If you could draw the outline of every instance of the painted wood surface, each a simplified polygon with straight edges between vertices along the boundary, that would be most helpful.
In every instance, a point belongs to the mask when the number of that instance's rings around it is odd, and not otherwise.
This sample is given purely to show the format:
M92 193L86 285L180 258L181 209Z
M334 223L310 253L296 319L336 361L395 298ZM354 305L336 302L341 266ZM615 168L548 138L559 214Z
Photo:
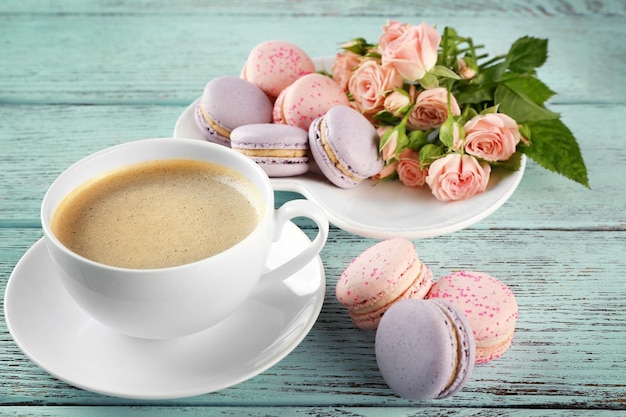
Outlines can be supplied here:
M303 343L281 362L255 378L219 392L179 400L154 402L122 400L76 389L52 377L28 360L12 340L0 311L0 415L100 416L109 415L157 416L174 415L410 415L597 415L626 413L626 189L626 149L621 126L626 116L624 75L626 18L626 1L378 1L106 1L54 1L25 0L0 2L0 295L19 257L41 236L38 214L41 199L52 180L71 163L103 147L134 139L169 136L178 117L210 78L224 74L237 75L249 49L264 39L288 39L300 45L313 56L333 55L341 42L360 35L375 40L386 18L453 26L495 53L503 52L521 35L549 38L549 59L539 76L559 94L550 102L579 140L589 173L591 190L554 175L531 162L517 191L503 207L476 225L451 235L414 242L420 255L438 277L457 268L487 271L505 281L517 294L520 314L514 346L500 359L476 368L464 391L447 400L413 403L398 398L388 389L377 370L373 349L373 334L356 330L333 294L335 280L352 258L375 242L333 228L322 256L328 282L325 305L315 326ZM279 192L278 203L300 196Z

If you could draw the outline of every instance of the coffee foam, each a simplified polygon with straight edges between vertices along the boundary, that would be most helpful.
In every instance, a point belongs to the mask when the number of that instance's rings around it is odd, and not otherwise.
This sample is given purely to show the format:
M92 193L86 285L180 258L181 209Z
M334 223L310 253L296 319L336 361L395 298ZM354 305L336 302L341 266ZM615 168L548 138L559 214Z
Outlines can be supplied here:
M216 254L233 246L254 230L265 209L259 191L251 182L232 170L220 165L190 160L163 160L136 164L112 172L90 181L72 192L60 205L53 219L52 228L54 233L64 245L79 254L92 260L114 266L130 268L161 268L193 262Z

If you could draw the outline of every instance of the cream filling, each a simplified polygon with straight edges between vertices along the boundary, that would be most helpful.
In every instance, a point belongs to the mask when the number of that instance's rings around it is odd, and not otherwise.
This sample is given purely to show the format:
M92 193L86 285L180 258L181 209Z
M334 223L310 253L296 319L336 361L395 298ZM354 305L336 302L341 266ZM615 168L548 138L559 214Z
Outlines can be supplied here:
M362 182L363 178L358 177L348 171L346 167L341 164L336 155L332 149L327 139L325 132L325 123L324 119L322 119L319 126L320 136L321 143L324 149L330 160L335 166L338 169L345 175L356 182Z
M203 107L204 106L200 106L200 110L203 118L211 127L215 132L222 136L226 138L230 138L230 131L227 130L217 124L206 112Z
M254 157L265 157L288 158L301 158L306 156L306 150L290 149L250 149L236 148L239 152L247 156Z

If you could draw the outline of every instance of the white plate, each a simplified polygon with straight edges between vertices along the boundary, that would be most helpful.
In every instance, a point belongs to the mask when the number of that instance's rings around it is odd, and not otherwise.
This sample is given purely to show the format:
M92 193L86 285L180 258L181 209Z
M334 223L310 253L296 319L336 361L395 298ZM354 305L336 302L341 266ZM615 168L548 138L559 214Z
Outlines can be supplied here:
M18 346L36 364L57 378L82 389L113 396L137 399L167 399L191 396L220 390L252 378L277 363L292 351L310 331L321 310L325 293L325 277L322 263L319 257L283 283L257 293L238 310L218 325L195 335L166 341L150 341L123 336L104 327L94 321L75 304L53 273L54 269L43 241L39 240L23 257L15 268L9 280L5 296L5 317L10 332ZM268 266L280 263L292 254L299 252L310 240L292 223L288 223L280 240L272 245Z
M419 190L406 187L397 181L375 184L369 180L352 189L341 189L328 182L316 166L302 176L270 179L275 191L290 191L299 193L323 207L332 224L351 233L367 237L382 239L393 237L405 237L411 239L421 239L451 233L468 227L487 217L500 207L510 198L522 179L526 164L526 157L522 156L520 170L511 172L501 168L492 170L492 174L486 191L467 200L452 202L440 202L427 189ZM192 115L197 99L184 111L177 121L173 135L177 138L203 139L202 133L196 125ZM315 60L318 69L329 71L332 66L333 56Z

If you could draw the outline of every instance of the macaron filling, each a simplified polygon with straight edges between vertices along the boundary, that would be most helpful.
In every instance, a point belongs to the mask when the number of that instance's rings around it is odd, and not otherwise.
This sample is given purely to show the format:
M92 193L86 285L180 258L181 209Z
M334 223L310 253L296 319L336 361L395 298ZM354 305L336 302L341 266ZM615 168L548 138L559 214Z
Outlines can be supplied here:
M244 148L238 147L237 150L241 153L247 156L254 157L262 157L285 158L302 158L307 156L307 152L306 149L260 149Z
M450 324L451 334L451 342L455 348L456 354L453 362L454 364L453 368L454 370L451 374L446 386L441 392L437 398L444 398L453 395L461 389L469 377L472 370L475 359L472 355L475 350L470 347L473 341L473 336L470 336L471 329L469 327L464 316L459 314L451 305L446 302L442 302L439 300L430 300L435 302L448 319Z
M202 117L207 124L218 134L226 138L230 138L230 131L224 128L217 123L214 119L209 116L205 109L201 106L200 105L200 110Z
M330 161L334 164L334 166L346 176L356 182L360 182L364 179L357 176L350 172L346 167L342 165L332 148L328 140L326 134L325 120L322 118L319 124L319 136L321 144Z

